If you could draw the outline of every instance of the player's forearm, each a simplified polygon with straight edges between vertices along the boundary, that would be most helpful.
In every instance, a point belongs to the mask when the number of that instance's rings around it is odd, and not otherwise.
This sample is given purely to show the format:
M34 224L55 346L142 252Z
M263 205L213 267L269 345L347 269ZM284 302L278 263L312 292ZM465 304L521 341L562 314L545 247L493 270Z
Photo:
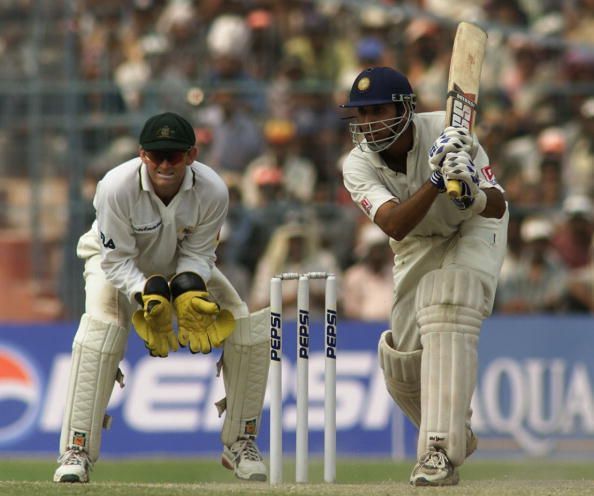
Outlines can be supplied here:
M401 203L391 202L387 202L378 209L374 221L384 232L397 241L404 239L421 221L425 216L439 193L437 188L427 181L421 188L408 199Z
M134 301L134 296L137 292L141 293L146 281L146 277L138 268L132 259L132 257L128 258L118 258L113 252L102 256L101 263L101 267L107 280L117 289L127 296L132 301Z
M499 190L495 188L490 188L481 190L487 195L487 201L485 209L479 214L482 216L488 218L502 218L505 213L506 209L505 199L503 193Z

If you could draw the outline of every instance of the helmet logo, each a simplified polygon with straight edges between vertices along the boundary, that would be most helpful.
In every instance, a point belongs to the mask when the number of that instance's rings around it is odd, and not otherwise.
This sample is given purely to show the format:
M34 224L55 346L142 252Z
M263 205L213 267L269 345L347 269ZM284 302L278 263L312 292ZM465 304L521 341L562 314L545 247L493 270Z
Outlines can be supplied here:
M172 138L172 137L174 133L169 126L164 126L157 131L157 138Z
M357 89L362 92L366 91L369 89L371 81L368 77L364 77L359 80L359 81L357 85Z

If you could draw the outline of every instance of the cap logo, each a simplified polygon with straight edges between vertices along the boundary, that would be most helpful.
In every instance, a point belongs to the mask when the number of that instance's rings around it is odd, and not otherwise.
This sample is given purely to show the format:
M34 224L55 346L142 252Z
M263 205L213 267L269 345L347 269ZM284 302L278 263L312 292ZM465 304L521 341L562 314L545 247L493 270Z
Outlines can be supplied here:
M176 131L172 131L170 127L168 126L164 126L157 131L157 138L165 138L167 139L172 138Z
M357 85L357 89L361 92L367 91L369 89L371 81L368 77L364 77L359 80L359 81Z

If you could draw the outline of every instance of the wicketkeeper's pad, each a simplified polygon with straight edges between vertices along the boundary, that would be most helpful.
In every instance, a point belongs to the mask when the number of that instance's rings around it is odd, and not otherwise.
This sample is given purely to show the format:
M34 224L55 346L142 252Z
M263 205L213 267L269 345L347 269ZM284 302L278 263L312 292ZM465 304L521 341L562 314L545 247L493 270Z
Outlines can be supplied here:
M423 349L421 371L421 400L422 416L418 444L418 457L422 456L431 445L443 448L454 466L462 465L466 454L466 420L476 382L477 366L477 347L484 303L484 293L480 279L471 270L447 269L431 271L422 278L417 288L416 299L417 318Z
M125 350L129 330L94 318L87 314L83 314L74 339L71 368L60 442L60 455L72 446L77 446L85 450L93 463L98 459L101 441L101 428L108 425L108 418L105 413L114 385L117 380L123 388L123 377L119 371L118 366Z
M223 376L225 385L226 398L216 403L221 415L226 410L221 436L223 444L229 447L240 437L255 437L258 431L267 383L269 366L269 308L265 308L246 317L236 320L237 327L230 337L225 340L222 361Z

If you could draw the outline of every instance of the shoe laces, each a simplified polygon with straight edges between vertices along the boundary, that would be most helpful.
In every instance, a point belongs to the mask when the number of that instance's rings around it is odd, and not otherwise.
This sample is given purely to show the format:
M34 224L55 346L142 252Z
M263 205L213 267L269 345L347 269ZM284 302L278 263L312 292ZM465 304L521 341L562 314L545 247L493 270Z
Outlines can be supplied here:
M92 465L88 457L88 455L85 451L78 447L71 447L64 452L58 459L58 463L69 465L85 465L90 468L92 468Z
M446 468L449 463L449 461L444 453L438 450L431 450L425 454L421 461L422 465L430 468L439 469Z
M241 439L236 442L233 450L235 453L236 459L242 456L246 459L250 461L260 461L263 459L260 453L258 448L253 439L248 438L246 439Z

